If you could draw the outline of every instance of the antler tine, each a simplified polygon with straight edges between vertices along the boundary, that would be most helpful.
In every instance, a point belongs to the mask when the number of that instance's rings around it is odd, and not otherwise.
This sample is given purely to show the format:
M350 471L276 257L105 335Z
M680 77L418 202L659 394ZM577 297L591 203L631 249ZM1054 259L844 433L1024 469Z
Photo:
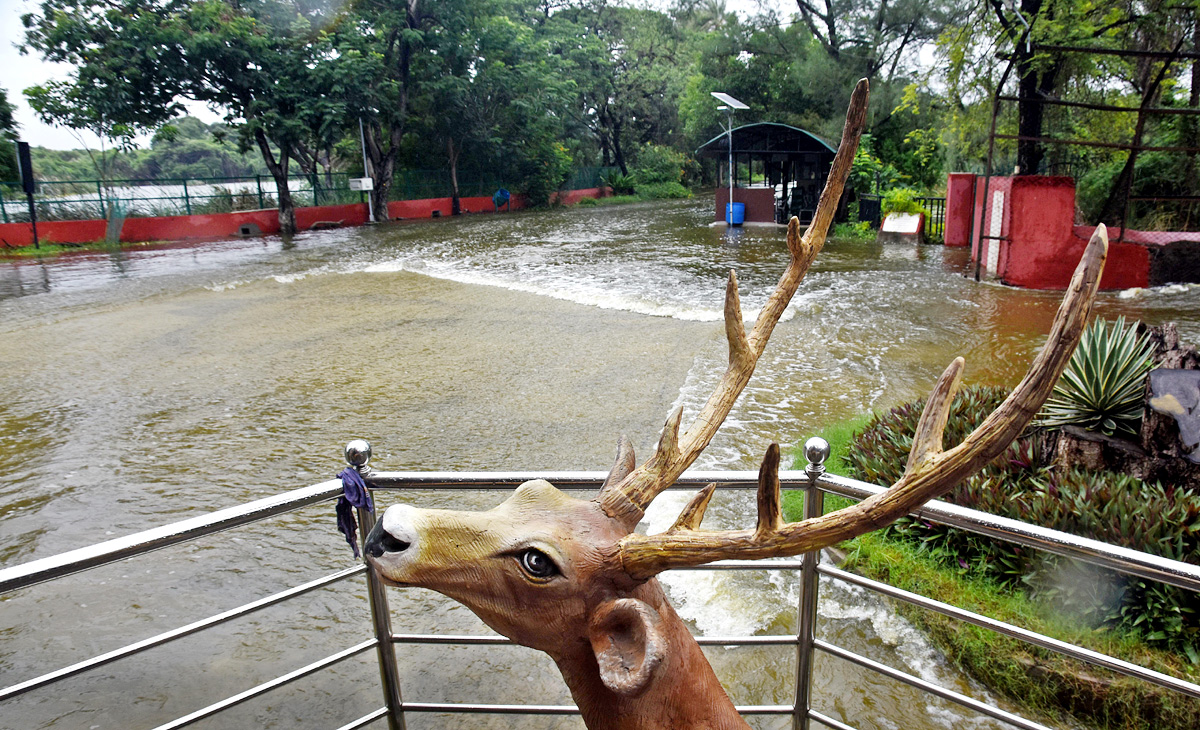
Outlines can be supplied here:
M668 440L666 430L655 454L615 487L603 489L596 499L608 514L636 524L647 506L688 468L709 444L748 382L773 330L815 257L822 247L840 200L865 123L869 90L867 79L857 83L851 98L842 138L812 222L802 237L798 219L794 217L789 221L787 238L790 260L775 289L761 309L750 334L746 335L742 319L736 276L732 271L727 285L724 311L726 332L730 350L728 366L716 388L690 426L676 441ZM673 446L675 451L668 454L665 449Z
M778 475L780 460L780 450L778 444L772 443L768 448L759 469L757 498L758 518L755 533L755 540L764 540L783 525L780 495L780 484Z
M1107 231L1101 224L1091 238L1055 318L1047 342L1020 383L994 412L958 445L944 453L941 449L942 434L963 367L961 357L952 362L938 381L923 412L903 476L886 491L837 512L768 530L763 505L771 502L762 495L771 491L768 473L771 449L760 472L760 522L755 530L716 532L682 532L648 536L632 534L621 540L617 551L625 572L635 579L646 579L668 568L699 565L727 558L755 559L794 555L832 545L886 525L948 491L1001 453L1024 429L1046 400L1074 351L1087 322L1107 254Z
M668 532L675 532L685 530L691 531L698 530L700 526L709 503L716 489L716 483L711 483L695 494L682 511Z

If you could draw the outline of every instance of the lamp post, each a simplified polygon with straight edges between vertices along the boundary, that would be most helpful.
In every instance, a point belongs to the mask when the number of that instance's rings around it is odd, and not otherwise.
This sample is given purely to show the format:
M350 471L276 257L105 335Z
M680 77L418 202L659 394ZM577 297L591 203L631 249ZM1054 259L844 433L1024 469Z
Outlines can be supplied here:
M734 173L733 140L732 133L733 129L732 116L734 110L745 110L750 108L748 106L728 94L720 92L710 92L712 96L723 104L718 107L718 111L727 111L727 125L729 157L729 197L727 202L726 217L727 225L733 225L733 183Z

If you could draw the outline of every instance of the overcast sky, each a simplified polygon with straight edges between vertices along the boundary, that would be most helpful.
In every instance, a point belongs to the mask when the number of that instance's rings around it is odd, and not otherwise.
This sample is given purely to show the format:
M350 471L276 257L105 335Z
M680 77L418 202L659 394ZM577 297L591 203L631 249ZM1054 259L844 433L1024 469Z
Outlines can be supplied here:
M23 14L35 11L40 4L35 0L0 0L0 86L6 90L8 100L15 108L15 118L20 126L19 133L21 139L33 145L57 149L74 149L86 145L96 147L98 142L95 136L85 132L77 133L67 128L51 126L41 123L25 101L22 91L26 88L53 79L68 78L71 68L67 66L43 62L37 54L21 55L15 47L24 39L24 29L19 18ZM760 0L727 0L727 7L743 14L752 13ZM776 8L785 16L795 10L794 0L763 0L768 7ZM190 105L191 113L209 122L216 121L220 117L198 105ZM651 1L650 4L661 7L669 4L669 0Z

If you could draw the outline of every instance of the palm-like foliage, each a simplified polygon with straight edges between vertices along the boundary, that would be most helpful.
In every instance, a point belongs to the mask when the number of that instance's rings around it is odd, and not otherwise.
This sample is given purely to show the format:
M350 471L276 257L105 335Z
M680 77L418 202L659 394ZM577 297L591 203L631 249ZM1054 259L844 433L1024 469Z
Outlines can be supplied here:
M1037 424L1044 427L1075 425L1110 435L1118 433L1136 434L1142 415L1145 378L1151 366L1151 346L1145 336L1138 337L1134 324L1126 328L1124 316L1114 321L1094 320L1085 331L1079 344L1064 372L1038 417Z

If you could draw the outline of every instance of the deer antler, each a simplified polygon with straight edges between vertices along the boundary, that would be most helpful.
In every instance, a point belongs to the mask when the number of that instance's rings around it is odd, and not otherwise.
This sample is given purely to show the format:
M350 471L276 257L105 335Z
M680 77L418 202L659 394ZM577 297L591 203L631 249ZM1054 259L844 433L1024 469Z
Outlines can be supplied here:
M867 79L861 79L852 94L841 142L812 221L805 234L801 237L798 219L793 216L788 225L787 238L790 260L775 289L761 310L749 335L744 330L736 274L731 270L727 285L724 309L725 326L729 349L729 364L716 389L686 432L680 435L681 409L675 410L668 418L654 456L623 478L607 482L596 499L608 514L634 526L655 497L673 483L707 447L749 380L773 330L815 257L822 248L842 194L865 122L869 91Z
M619 541L618 552L624 571L637 580L645 580L668 568L694 566L729 558L750 559L793 555L819 549L887 525L926 502L945 493L1001 453L1030 422L1052 390L1077 345L1088 318L1107 253L1108 240L1105 227L1100 224L1090 240L1053 323L1047 343L1013 392L980 426L950 451L942 451L943 432L963 368L963 358L955 358L935 385L918 424L904 475L886 491L842 510L800 522L780 524L778 467L779 447L770 445L759 473L759 519L754 530L707 532L697 530L712 492L711 485L691 501L670 531L652 536L632 534Z

